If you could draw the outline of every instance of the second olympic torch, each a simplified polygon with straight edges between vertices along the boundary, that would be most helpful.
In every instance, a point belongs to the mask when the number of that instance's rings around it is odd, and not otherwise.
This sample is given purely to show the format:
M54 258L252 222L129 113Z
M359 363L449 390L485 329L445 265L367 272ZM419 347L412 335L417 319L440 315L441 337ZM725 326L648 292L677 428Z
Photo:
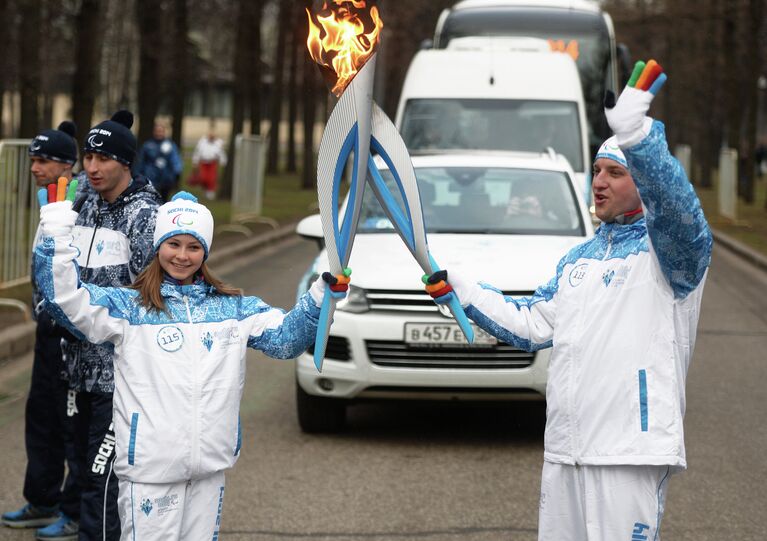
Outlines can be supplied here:
M440 270L428 250L419 194L414 171L405 145L393 124L372 99L376 57L375 51L383 24L374 5L366 10L366 0L330 0L315 17L307 10L309 18L309 36L307 43L311 56L319 65L324 74L333 84L332 91L339 99L326 125L319 148L317 171L318 201L331 274L344 274L351 254L367 178L380 203L400 236L425 272L429 274ZM323 300L314 351L315 366L321 371L336 300L328 289ZM399 205L380 175L370 155L371 148L385 160L393 173L404 208ZM469 342L473 341L473 331L457 298L453 293L449 307ZM345 167L352 153L351 178L347 203L343 215L339 217L340 191Z

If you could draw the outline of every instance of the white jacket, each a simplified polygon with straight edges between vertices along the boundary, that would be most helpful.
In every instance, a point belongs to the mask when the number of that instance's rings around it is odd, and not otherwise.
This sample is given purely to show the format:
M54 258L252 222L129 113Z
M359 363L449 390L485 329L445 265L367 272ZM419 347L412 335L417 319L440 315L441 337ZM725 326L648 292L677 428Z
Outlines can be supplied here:
M319 311L317 299L321 299L322 284L306 293L289 313L270 307L257 297L220 296L205 282L181 287L165 282L161 289L168 313L149 311L137 302L137 291L125 288L106 288L79 282L75 261L78 250L71 245L72 235L46 236L44 231L42 242L36 247L36 279L47 302L46 309L63 325L77 336L95 343L114 343L114 424L116 435L116 473L120 479L143 483L171 483L203 477L233 466L240 454L241 436L238 412L244 383L246 348L251 347L276 358L292 359L305 350L315 339Z
M205 135L198 142L193 153L192 161L196 167L201 162L218 162L221 167L225 166L227 162L227 156L224 147L224 143L222 139L218 138L210 139Z
M553 346L547 382L547 419L544 441L546 461L567 464L608 465L668 465L686 468L683 429L686 376L694 345L701 297L712 246L711 234L698 200L679 163L669 153L662 124L655 122L649 135L637 145L623 150L646 211L644 218L630 225L602 224L593 238L571 250L559 263L554 278L528 298L512 300L490 286L468 282L457 276L448 276L471 319L503 341L530 351Z

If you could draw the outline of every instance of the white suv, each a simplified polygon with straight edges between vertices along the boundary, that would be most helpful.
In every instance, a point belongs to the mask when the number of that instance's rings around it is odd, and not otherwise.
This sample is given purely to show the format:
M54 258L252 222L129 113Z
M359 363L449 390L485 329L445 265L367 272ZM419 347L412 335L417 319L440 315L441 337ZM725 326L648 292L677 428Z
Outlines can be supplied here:
M421 270L385 216L371 189L367 189L349 265L353 272L348 298L337 305L321 374L315 369L311 351L300 356L296 363L298 419L305 432L335 431L343 427L347 405L358 399L403 399L544 400L550 350L526 353L478 330L474 344L469 346L448 311L438 309L423 288ZM589 213L575 184L572 170L564 157L552 153L481 153L413 156L432 255L442 268L480 279L513 296L526 296L553 277L558 261L568 250L593 234ZM329 268L324 249L303 278L297 293L302 294L322 270ZM322 239L322 230L318 214L300 222L296 231L305 238ZM376 162L387 183L393 179L382 160Z

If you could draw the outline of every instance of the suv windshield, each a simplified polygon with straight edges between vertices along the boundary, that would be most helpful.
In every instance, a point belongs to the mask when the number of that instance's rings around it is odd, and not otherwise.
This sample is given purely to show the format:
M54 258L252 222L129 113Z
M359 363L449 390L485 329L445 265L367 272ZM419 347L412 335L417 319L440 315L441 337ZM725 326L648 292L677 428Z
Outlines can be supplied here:
M571 102L534 100L468 99L414 99L407 102L402 122L401 132L406 144L411 151L435 149L471 149L543 152L549 146L566 157L575 171L583 171L582 143L576 103Z
M585 234L575 195L566 176L563 172L525 169L470 167L434 167L417 169L416 173L427 231L431 233L481 233L580 236ZM388 233L394 230L371 189L367 189L363 200L358 233ZM389 170L381 170L382 176L402 208L402 200L395 188L396 184Z

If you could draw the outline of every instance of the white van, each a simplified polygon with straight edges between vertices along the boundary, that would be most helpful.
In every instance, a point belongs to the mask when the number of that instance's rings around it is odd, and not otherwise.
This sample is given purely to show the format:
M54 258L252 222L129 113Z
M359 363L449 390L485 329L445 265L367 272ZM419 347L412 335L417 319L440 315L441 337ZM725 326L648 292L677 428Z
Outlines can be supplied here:
M578 71L574 61L567 55L550 53L546 40L465 37L452 40L448 49L419 51L411 62L403 87L396 117L396 124L412 154L474 149L487 150L540 152L550 147L567 158L574 172L582 195L589 201L587 180L590 176L590 162L585 104Z

